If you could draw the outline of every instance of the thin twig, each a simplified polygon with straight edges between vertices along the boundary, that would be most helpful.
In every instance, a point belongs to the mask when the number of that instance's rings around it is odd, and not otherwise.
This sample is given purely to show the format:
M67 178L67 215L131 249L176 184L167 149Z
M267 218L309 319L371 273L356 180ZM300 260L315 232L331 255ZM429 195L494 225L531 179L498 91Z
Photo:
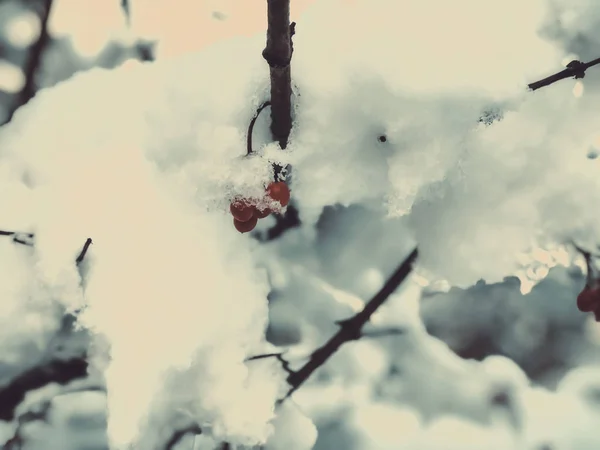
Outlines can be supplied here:
M76 260L76 264L78 265L83 261L88 250L90 245L92 244L92 239L88 237L79 255L77 256Z
M598 283L595 272L597 272L592 262L592 258L597 256L586 250L580 247L574 240L570 240L571 245L575 248L575 250L581 254L584 258L586 265L586 282L585 287L590 289L597 285Z
M397 336L406 334L407 329L397 327L395 328L388 328L362 332L362 337L373 338L378 338L392 336Z
M252 139L253 129L256 121L261 112L268 106L271 105L271 101L266 101L260 105L252 119L249 125L247 135L247 155L249 155L253 152L252 145Z
M533 91L549 85L566 78L574 77L576 79L580 79L584 78L586 70L591 67L600 64L600 58L598 58L586 63L576 60L571 61L564 70L561 71L543 79L529 84L528 88Z
M33 242L32 242L35 236L33 233L23 233L11 231L0 230L0 236L13 236L13 242L23 245L30 246L34 246ZM75 261L78 266L84 259L88 251L90 246L93 242L91 238L87 238L82 249L80 253L77 257ZM26 237L29 241L25 240Z
M275 358L280 362L282 367L288 374L292 374L293 370L289 367L289 362L283 358L283 353L271 353L269 354L263 354L250 357L245 360L248 361L252 361L274 357Z
M416 247L395 271L380 290L365 306L359 313L349 319L338 322L340 329L334 336L321 347L313 352L306 364L298 370L289 375L287 379L290 389L282 401L294 393L313 373L317 369L323 365L345 342L360 339L362 335L362 328L376 311L398 287L407 277L412 272L412 266L418 255L418 250Z

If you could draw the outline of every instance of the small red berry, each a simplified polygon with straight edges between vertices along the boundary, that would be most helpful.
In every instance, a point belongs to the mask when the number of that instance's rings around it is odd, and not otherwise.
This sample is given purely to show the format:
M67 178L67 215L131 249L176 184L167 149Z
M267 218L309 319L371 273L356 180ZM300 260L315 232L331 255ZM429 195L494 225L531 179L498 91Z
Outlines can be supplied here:
M284 208L289 203L290 197L290 191L286 183L282 182L274 182L269 184L267 188L267 195L272 199L279 202Z
M252 231L255 227L258 221L257 217L253 216L251 219L243 222L235 219L233 220L235 228L241 233L246 233Z
M265 218L271 214L272 212L269 208L265 208L265 209L261 211L260 209L256 208L256 210L254 214L257 218L261 219Z
M582 312L591 312L598 306L600 306L600 292L596 289L592 289L585 287L580 293L577 298L577 305L578 309Z
M230 211L235 219L241 222L246 222L252 219L253 215L254 217L255 208L246 201L242 200L236 200L230 204Z

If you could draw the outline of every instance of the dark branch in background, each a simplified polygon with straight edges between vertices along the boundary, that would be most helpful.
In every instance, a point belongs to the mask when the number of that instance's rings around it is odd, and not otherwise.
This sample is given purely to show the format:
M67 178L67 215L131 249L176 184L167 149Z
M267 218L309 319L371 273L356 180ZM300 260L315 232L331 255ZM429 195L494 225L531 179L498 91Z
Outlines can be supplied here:
M258 108L249 125L247 135L247 155L249 155L253 152L252 145L252 139L253 129L256 121L261 112L268 106L271 105L271 101L266 101Z
M598 58L586 63L576 60L574 60L567 64L566 69L552 75L541 80L532 83L528 85L528 88L533 91L549 85L563 79L573 77L576 79L580 79L584 78L587 69L600 63L600 58Z
M0 389L0 420L7 421L12 421L15 416L15 410L19 404L23 401L27 392L41 388L50 383L56 383L64 385L76 379L84 378L87 374L88 362L83 358L75 358L66 361L54 360L40 366L34 367L22 373L16 377L9 383Z
M278 238L285 232L290 229L298 227L302 224L299 217L299 212L292 201L288 206L284 215L275 215L276 224L267 231L265 240L270 241L274 240Z
M173 450L180 441L188 434L193 434L198 435L202 434L202 429L197 425L191 425L187 427L176 431L175 431L171 437L165 445L165 450Z
M376 311L398 287L407 277L412 272L412 266L418 255L418 250L416 247L396 270L380 290L365 306L361 311L351 318L338 322L340 329L334 336L321 347L313 352L308 361L305 365L296 371L292 372L287 378L290 388L283 401L291 395L320 367L345 343L351 341L360 339L363 335L362 328Z
M48 32L48 23L53 3L53 0L43 0L38 3L41 11L39 11L40 21L40 34L38 39L34 45L29 49L29 57L24 68L25 83L22 89L17 96L10 111L6 118L6 122L10 121L14 115L15 111L21 106L27 103L35 94L37 89L36 82L36 75L45 49L50 40Z

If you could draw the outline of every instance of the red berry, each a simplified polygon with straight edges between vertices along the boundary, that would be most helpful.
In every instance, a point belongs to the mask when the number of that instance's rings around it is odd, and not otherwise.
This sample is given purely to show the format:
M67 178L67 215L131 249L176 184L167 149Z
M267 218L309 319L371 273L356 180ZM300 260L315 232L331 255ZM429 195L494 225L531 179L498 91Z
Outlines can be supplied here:
M242 200L236 200L230 204L230 211L235 219L241 222L246 222L252 219L253 215L254 217L255 208L246 201Z
M590 312L594 310L598 306L600 306L600 292L596 289L592 289L585 287L580 293L577 298L577 305L578 309L582 312Z
M266 208L262 211L257 208L254 214L257 218L261 219L265 218L271 214L273 212L268 208Z
M250 220L246 221L243 222L235 219L233 220L235 228L241 233L246 233L252 231L255 227L258 221L257 217L253 216Z
M290 197L290 191L286 183L282 182L274 182L269 184L267 188L267 195L272 199L279 202L284 208L289 203Z

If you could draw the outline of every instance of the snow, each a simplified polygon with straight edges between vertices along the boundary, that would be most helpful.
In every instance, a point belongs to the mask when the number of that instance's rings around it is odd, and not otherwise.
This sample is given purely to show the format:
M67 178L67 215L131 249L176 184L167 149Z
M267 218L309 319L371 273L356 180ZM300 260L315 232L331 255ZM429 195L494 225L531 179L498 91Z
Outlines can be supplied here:
M293 77L295 88L294 127L286 153L267 142L267 119L257 122L253 156L246 157L246 129L258 106L268 97L268 67L261 56L265 35L224 39L196 53L176 52L178 31L165 39L164 58L153 64L128 63L115 70L93 69L40 92L0 130L0 229L35 233L34 249L0 242L1 357L15 363L24 345L34 346L30 365L59 325L58 306L70 312L81 310L80 324L92 332L91 370L103 373L107 386L108 432L111 449L161 449L176 429L199 423L206 439L267 448L319 448L328 433L317 436L327 401L339 403L330 432L354 436L353 449L511 448L549 441L583 450L600 444L592 432L598 414L584 393L596 386L575 367L556 390L531 386L529 377L509 358L492 355L480 362L461 358L445 343L427 334L423 321L422 285L442 281L465 290L481 280L491 284L517 274L533 305L541 282L572 260L565 247L568 238L597 243L600 233L595 207L600 200L597 162L586 157L598 137L596 114L599 93L592 83L579 98L568 80L531 94L525 85L559 68L567 46L557 42L579 27L593 29L594 20L565 20L550 40L537 32L553 28L546 1L483 3L475 0L441 1L319 0L300 17L294 42ZM348 344L306 384L312 395L296 392L293 402L277 409L274 402L286 391L285 374L276 360L244 361L264 348L268 321L285 344L301 342L292 356L319 345L336 329L334 322L360 309L389 273L389 260L399 262L415 242L419 248L418 277L412 277L372 319L372 327L402 326L405 334ZM272 163L293 164L292 194L304 226L278 242L264 246L236 232L227 213L229 202L238 196L259 197L272 179ZM515 320L513 342L504 337L504 350L529 354L542 339L558 309L548 304ZM328 238L323 210L341 206L349 209L333 212L342 231ZM169 24L199 11L199 5L170 9ZM94 240L80 268L74 262L87 238ZM343 237L360 233L368 237L351 247ZM488 125L479 119L496 111L498 120ZM592 349L576 362L593 365ZM494 395L505 395L507 404L493 405ZM568 17L571 6L556 1L557 7ZM469 299L461 289L445 296ZM475 312L465 323L476 322L484 315Z

